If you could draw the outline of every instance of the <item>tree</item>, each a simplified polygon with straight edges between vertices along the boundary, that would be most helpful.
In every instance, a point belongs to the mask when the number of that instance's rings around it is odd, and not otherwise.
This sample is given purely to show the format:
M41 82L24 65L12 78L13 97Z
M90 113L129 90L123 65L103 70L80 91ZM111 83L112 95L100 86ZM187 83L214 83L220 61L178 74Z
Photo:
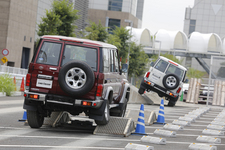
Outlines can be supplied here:
M105 42L108 36L108 32L106 30L107 28L103 26L102 25L100 19L98 25L93 22L90 22L90 26L86 27L85 30L87 32L89 33L84 37L91 40L92 40Z
M194 78L198 78L198 79L203 77L206 73L207 72L200 71L196 69L192 68L189 68L187 72L187 75L185 75L189 78L188 79Z
M147 54L144 52L143 48L144 47L140 45L136 45L133 41L131 44L130 50L131 49L129 58L130 57L129 61L130 59L129 66L129 71L128 69L129 76L130 76L134 75L136 77L140 76L144 74L146 70L146 66L149 62L149 58Z
M54 12L46 10L46 17L42 17L42 21L38 26L39 29L37 33L39 36L46 35L57 35L59 34L57 30L57 29L62 23L61 19L60 21L60 16L55 14Z
M75 20L79 19L77 14L78 10L74 10L73 8L73 4L68 2L70 1L68 0L64 0L60 1L54 0L52 4L52 9L48 11L47 9L46 12L46 17L42 17L42 21L41 22L38 26L38 34L39 36L46 35L56 35L71 36L75 36L75 34L73 33L76 27L74 24Z
M113 31L113 35L116 37L120 40L120 44L114 46L117 46L119 52L119 56L122 57L122 63L125 63L128 55L129 45L129 40L131 37L130 33L129 35L129 30L125 29L127 28L121 27L117 27L117 25ZM111 42L110 44L112 44Z

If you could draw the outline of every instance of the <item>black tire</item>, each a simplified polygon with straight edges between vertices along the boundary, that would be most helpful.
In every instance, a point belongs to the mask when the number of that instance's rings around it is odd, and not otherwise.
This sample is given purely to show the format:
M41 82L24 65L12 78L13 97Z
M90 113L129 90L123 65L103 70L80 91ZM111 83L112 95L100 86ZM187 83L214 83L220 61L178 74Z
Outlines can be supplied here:
M109 104L107 100L104 111L103 118L102 120L95 120L95 123L98 125L105 125L109 122L110 118Z
M175 98L171 98L168 103L168 106L174 107L179 97Z
M173 107L175 106L175 102L171 100L168 102L168 106Z
M172 90L177 88L179 84L179 82L180 82L178 77L174 74L168 74L164 76L163 80L163 84L166 89Z
M145 91L146 90L140 87L138 91L139 94L144 94Z
M80 61L73 61L66 63L61 69L58 76L58 81L60 86L63 91L73 96L81 96L89 92L92 88L94 84L95 78L93 70L91 69L89 65L84 62ZM75 77L71 77L71 76L73 76ZM73 72L73 75L72 74Z
M44 120L44 116L42 115L37 111L35 111L27 110L27 117L28 123L31 128L40 128L43 124Z

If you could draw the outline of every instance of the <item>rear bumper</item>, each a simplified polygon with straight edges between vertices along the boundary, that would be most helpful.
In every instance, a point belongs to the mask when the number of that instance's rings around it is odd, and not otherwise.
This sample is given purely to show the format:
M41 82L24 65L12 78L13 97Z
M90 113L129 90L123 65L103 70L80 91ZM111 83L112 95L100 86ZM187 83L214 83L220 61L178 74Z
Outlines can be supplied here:
M33 92L26 91L24 92L25 98L28 101L42 102L44 105L49 104L55 104L64 106L79 107L96 108L96 109L99 108L102 104L104 100L92 100L80 99L76 99L68 97L55 95L50 94L46 94ZM32 95L35 95L36 98L32 97Z
M164 96L170 98L175 98L179 96L179 94L175 93L172 92L158 85L153 82L148 80L145 78L144 78L141 83L140 87L146 90L150 90L155 92L159 94L157 95Z

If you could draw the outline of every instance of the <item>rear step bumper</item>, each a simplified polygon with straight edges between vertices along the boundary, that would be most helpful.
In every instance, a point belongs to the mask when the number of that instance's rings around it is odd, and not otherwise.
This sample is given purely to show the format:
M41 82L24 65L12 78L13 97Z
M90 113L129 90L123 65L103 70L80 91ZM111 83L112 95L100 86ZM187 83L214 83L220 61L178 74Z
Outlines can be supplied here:
M24 95L26 99L26 100L31 101L29 100L36 101L41 101L45 104L48 103L52 103L56 104L63 105L78 107L82 107L99 108L101 106L104 100L94 100L76 99L68 97L53 95L49 94L45 94L33 92L24 91Z

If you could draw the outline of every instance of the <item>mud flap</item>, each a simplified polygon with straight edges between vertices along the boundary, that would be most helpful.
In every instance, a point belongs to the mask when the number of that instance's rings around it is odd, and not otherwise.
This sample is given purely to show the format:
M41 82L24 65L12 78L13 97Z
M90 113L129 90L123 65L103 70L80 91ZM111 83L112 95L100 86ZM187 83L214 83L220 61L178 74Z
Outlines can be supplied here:
M89 118L96 120L100 120L99 121L103 120L103 118L105 114L104 113L105 107L107 103L107 100L104 100L100 108L98 109L91 108L90 111Z

